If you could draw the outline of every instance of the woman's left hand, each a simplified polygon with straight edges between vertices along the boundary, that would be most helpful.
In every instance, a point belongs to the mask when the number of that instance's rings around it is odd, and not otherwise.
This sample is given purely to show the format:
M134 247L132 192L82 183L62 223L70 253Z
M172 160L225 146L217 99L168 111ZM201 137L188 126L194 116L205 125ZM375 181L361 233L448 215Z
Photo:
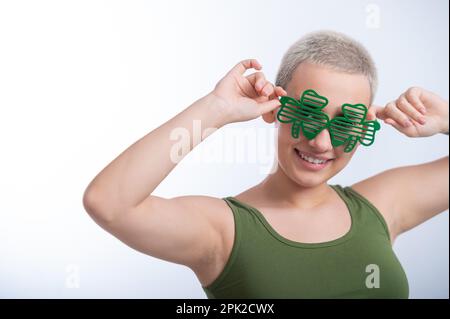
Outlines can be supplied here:
M424 137L434 135L440 133L448 133L449 129L449 107L448 102L444 100L437 95L424 89L415 87L410 88L396 100L389 103L384 107L372 106L369 110L369 118L377 118L392 126L405 135L411 137Z

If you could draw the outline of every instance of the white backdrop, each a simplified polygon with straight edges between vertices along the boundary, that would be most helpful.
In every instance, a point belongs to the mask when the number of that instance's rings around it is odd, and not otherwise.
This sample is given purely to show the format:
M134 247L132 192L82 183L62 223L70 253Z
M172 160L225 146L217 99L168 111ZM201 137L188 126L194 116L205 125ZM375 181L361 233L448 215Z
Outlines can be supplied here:
M82 209L82 192L95 174L132 142L161 124L212 89L218 80L236 63L245 58L259 58L267 77L273 81L282 56L288 47L306 32L321 29L341 31L361 41L371 52L379 68L380 86L375 103L385 104L413 85L425 87L448 99L449 75L449 33L448 0L323 1L255 0L172 1L0 1L0 195L0 297L79 298L206 298L199 283L188 268L146 256L130 249L97 226ZM394 247L408 275L411 298L449 298L449 219L445 212L400 237ZM194 155L214 146L227 129L215 134L186 158L157 189L156 194L167 197L187 194L234 195L258 182L264 177L260 163L208 161ZM448 136L410 140L384 124L373 147L360 149L349 166L330 182L346 185L392 167L430 161L448 154ZM247 123L233 124L229 128L268 127L259 119ZM272 145L270 137L262 145Z

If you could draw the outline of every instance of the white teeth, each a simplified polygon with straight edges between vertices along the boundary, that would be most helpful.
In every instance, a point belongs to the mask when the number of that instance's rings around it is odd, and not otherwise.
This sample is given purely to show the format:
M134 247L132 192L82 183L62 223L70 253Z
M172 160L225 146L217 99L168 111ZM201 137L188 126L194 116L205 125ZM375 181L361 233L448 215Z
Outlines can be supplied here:
M298 152L301 158L311 163L318 164L322 164L326 162L326 160L322 160L310 157L303 154L299 152Z

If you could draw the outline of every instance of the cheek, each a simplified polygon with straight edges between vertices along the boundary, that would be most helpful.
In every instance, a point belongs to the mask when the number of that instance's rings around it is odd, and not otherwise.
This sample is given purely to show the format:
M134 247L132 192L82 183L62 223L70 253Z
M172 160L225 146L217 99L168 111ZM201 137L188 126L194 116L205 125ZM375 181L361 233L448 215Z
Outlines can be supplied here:
M282 163L287 163L291 161L291 157L294 153L293 146L299 142L299 139L294 139L291 135L290 124L281 123L277 131L277 148L276 153L277 151L278 160Z
M278 141L279 145L283 145L287 146L296 144L300 141L299 140L292 137L291 132L291 124L284 123L280 123L278 127L278 132L277 130L278 136Z
M335 160L335 166L340 169L339 170L344 168L350 161L351 160L356 149L356 147L352 152L348 153L345 153L344 151L344 147L337 147L339 148L335 148L336 159Z

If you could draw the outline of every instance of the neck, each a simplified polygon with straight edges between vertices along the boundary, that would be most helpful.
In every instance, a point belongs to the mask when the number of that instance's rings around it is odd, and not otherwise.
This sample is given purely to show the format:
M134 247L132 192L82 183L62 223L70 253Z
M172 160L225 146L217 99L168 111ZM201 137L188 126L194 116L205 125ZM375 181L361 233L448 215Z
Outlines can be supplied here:
M329 198L332 192L332 190L326 182L312 186L304 186L300 185L286 175L284 171L278 166L276 172L268 176L259 186L265 197L282 205L293 206L300 209L307 209L316 207L326 202Z

